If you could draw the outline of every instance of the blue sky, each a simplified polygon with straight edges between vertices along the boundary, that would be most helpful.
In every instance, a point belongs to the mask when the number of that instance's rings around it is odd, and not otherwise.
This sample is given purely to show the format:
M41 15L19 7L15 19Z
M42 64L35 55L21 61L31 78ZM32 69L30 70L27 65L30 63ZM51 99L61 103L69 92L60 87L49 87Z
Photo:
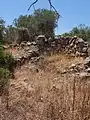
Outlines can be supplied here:
M56 33L59 34L70 31L73 27L78 26L80 24L85 24L89 26L90 26L90 13L89 15L90 9L90 0L52 0L52 4L56 7L59 13L61 14L62 18L61 17L58 23L58 28L56 29ZM1 0L0 3L0 17L1 17L6 21L6 25L11 24L12 24L13 19L18 17L19 15L24 14L22 15L26 14L30 14L33 13L33 8L28 12L27 13L27 9L29 6L34 0ZM34 6L37 8L49 8L48 0L39 0L37 4Z

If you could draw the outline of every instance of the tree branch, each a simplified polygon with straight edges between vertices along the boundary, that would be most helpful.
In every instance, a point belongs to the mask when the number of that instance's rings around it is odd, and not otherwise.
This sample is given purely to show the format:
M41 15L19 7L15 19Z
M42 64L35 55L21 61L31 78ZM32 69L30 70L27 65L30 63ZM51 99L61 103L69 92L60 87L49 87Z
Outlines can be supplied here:
M49 4L50 4L50 8L53 8L55 11L57 15L57 21L59 19L60 15L52 4L51 1L52 0L48 0ZM29 6L28 10L30 10L31 7L35 5L33 4L35 4L39 1L37 0L35 1ZM35 7L34 8L35 10Z
M37 0L31 4L28 9L29 11L30 9L34 4L38 2L38 0Z
M59 19L60 15L52 4L51 1L52 0L48 0L49 4L50 4L50 8L53 8L55 11L57 15L57 19Z

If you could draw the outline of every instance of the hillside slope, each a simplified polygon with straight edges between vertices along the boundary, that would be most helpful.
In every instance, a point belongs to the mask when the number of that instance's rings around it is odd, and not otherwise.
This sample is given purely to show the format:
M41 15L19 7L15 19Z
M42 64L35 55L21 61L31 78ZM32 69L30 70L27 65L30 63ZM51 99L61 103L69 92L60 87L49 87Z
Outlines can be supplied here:
M72 72L65 72L66 70L70 68L71 65L83 62L83 58L79 57L71 57L59 54L57 55L47 56L43 59L42 59L38 62L33 63L29 62L29 63L24 65L20 68L15 71L15 79L11 80L10 90L9 101L9 110L6 110L4 106L5 102L1 105L0 103L0 120L89 120L90 118L90 83L88 79L87 80L79 78L80 77L75 77L75 73L71 71Z

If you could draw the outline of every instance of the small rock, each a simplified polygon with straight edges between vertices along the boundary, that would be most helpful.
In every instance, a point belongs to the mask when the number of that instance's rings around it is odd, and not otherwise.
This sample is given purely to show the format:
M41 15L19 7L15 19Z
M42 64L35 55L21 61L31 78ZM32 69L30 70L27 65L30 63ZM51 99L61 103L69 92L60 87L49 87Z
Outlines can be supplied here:
M73 39L77 39L77 36L74 36Z
M84 79L82 78L86 78L85 79L89 77L90 77L90 74L86 73L88 72L82 72L79 74L80 78Z
M29 42L27 42L27 45L30 46L32 44Z
M81 38L79 38L78 41L79 43L83 43L85 41Z
M83 53L86 53L88 49L87 47L84 47L82 50Z
M28 78L24 78L24 82L28 82Z
M35 42L31 42L31 45L37 45L37 43Z
M9 49L7 48L9 47L4 45L3 48L5 49Z
M86 77L87 76L87 72L82 72L78 75L80 75L80 77Z
M88 46L88 42L84 42L84 46L88 48L89 44Z
M76 56L80 56L81 55L80 52L76 51Z
M31 48L28 47L25 47L24 50L27 51Z
M62 73L63 74L67 73L66 69L65 71L64 69Z
M90 68L87 68L85 71L89 73L90 73Z
M77 65L73 64L69 67L71 68L75 68L76 66Z
M84 66L86 66L90 67L90 57L87 57L84 61Z
M28 53L33 53L33 50L29 50Z

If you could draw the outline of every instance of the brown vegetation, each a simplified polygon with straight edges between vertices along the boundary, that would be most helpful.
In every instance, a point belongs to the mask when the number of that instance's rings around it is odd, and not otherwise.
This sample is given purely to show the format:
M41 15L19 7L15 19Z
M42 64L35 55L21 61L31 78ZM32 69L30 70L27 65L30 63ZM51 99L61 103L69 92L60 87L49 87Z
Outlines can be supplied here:
M90 83L89 79L82 79L75 75L75 73L67 73L61 74L61 72L67 69L71 64L76 63L81 63L83 62L83 58L79 57L71 57L63 55L59 55L47 56L49 57L46 56L44 60L40 62L36 66L30 63L27 64L21 67L21 69L15 71L15 78L11 83L10 87L9 106L9 111L5 110L3 103L2 106L0 103L0 120L89 120L90 118Z

